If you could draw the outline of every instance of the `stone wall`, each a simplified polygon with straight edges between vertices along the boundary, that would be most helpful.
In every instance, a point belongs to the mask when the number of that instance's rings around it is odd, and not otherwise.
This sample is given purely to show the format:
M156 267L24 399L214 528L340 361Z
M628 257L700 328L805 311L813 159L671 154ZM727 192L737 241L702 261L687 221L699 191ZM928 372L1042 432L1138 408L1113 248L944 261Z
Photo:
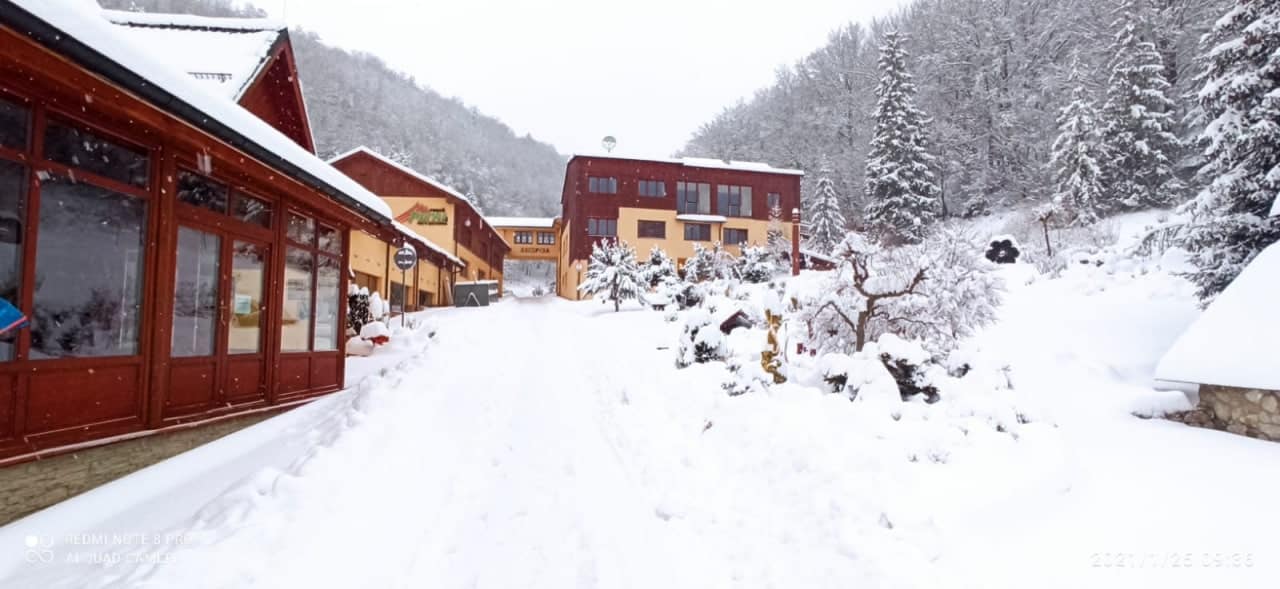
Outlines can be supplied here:
M202 425L109 444L7 467L0 468L0 525L4 524L181 453L262 421L279 412L264 412Z
M1233 433L1273 441L1280 441L1280 391L1271 391L1209 385L1201 385L1200 390L1200 410L1211 413L1222 428Z

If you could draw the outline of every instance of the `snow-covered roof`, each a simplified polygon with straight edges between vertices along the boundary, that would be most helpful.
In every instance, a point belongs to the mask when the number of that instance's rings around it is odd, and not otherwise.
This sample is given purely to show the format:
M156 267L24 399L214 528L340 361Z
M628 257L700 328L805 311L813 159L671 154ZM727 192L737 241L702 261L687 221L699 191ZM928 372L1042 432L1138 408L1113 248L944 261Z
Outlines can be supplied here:
M1280 242L1263 250L1214 301L1174 344L1161 360L1156 369L1156 379L1168 381L1275 390L1280 390L1280 270Z
M409 239L429 249L438 253L455 264L461 267L465 267L465 262L438 245L426 238L415 232L409 227L397 221L391 221L396 229Z
M273 47L287 29L284 23L267 19L219 18L185 15L163 14L103 10L104 18L118 26L120 36L144 51L185 72L213 92L238 101L268 61Z
M829 255L821 253L811 249L801 248L799 251L802 256L830 263L836 264L840 261Z
M485 220L495 227L522 227L545 228L553 228L556 220L554 217L485 217Z
M225 97L208 91L207 87L145 49L123 38L120 27L105 19L95 4L81 0L11 0L15 5L69 37L80 42L159 89L171 95L206 117L219 123L258 147L293 165L324 185L318 188L336 191L390 221L393 215L389 205L350 178L327 164L269 124ZM206 122L191 121L198 126Z
M677 214L676 219L680 221L692 222L715 223L723 223L727 221L726 216L717 215L695 214Z
M396 169L455 197L482 219L486 219L468 197L450 187L387 157L367 147L362 145L337 155L329 159L327 163L331 165L358 153L362 153L374 158ZM499 239L510 249L510 244L505 241L499 233L495 232Z
M796 169L776 168L766 163L738 161L734 160L727 161L713 158L684 157L678 158L650 157L617 155L606 153L579 153L573 155L574 159L578 157L616 159L668 163L677 164L689 167L719 169L803 176L806 172Z

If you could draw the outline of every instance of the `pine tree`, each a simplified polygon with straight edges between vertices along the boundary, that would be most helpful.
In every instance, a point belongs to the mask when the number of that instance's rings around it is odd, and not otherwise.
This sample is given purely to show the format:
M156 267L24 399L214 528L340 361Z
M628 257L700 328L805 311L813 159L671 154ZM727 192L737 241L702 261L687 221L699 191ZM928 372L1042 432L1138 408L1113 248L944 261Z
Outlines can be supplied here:
M1145 39L1138 25L1149 20L1145 0L1123 0L1113 27L1117 30L1111 47L1110 74L1102 115L1105 150L1108 155L1104 176L1109 211L1169 206L1175 202L1183 186L1174 174L1174 164L1182 149L1181 142L1173 132L1175 103L1168 97L1169 87L1162 58L1154 43Z
M1199 295L1206 303L1224 289L1261 250L1280 240L1280 218L1269 216L1272 204L1280 190L1280 82L1280 1L1238 0L1203 41L1205 69L1198 98L1208 123L1203 132L1206 161L1200 172L1208 185L1189 206L1195 215L1186 240L1198 270L1190 276L1199 288Z
M591 295L607 293L602 302L613 301L616 311L620 310L620 305L623 300L638 298L644 289L644 277L635 256L635 252L629 245L613 240L606 240L594 244L585 279L578 288L580 292Z
M809 200L809 209L806 216L809 220L809 236L806 244L808 248L823 254L828 254L843 238L846 232L844 216L840 209L840 200L831 177L832 171L825 155L821 162L815 189Z
M674 262L667 253L655 244L651 249L648 262L642 269L645 283L651 287L655 287L664 282L665 279L676 276L677 274Z
M772 279L777 267L777 262L773 259L772 254L767 248L755 246L750 246L742 248L742 255L736 260L737 272L742 281L750 283L764 283Z
M1062 109L1059 118L1059 134L1053 145L1052 163L1055 175L1054 203L1070 217L1073 223L1083 225L1096 223L1103 212L1102 203L1104 196L1101 165L1105 162L1095 107L1081 83L1078 64L1074 64L1070 80L1073 85L1072 101Z
M924 113L915 106L916 87L906 65L908 55L896 30L886 34L879 58L880 80L876 90L877 104L873 115L875 127L866 164L866 199L865 219L869 225L895 239L908 242L918 242L924 235L928 226L936 219L939 189L933 170L934 157L928 152L925 127L929 121Z
M791 241L786 232L786 227L784 223L782 210L780 206L773 206L769 212L766 246L775 262L779 262L789 259L791 252Z

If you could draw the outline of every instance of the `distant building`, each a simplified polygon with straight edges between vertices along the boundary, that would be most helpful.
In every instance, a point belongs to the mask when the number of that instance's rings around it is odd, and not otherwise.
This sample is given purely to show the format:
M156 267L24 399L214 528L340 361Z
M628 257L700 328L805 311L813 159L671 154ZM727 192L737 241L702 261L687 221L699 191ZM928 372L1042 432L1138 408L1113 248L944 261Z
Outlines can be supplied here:
M497 281L501 292L503 261L512 247L463 194L435 180L366 147L361 146L332 158L330 164L389 203L399 223L459 259L462 265L450 274L418 278L419 294L426 306L451 304L452 284L465 281ZM371 241L353 237L354 256L353 268L357 284L378 283L384 278L379 273L390 263L376 261L386 254ZM397 296L399 273L392 269L390 294Z
M720 241L730 253L738 254L743 245L766 245L770 210L776 208L782 212L784 233L789 240L792 232L791 211L799 208L802 171L770 167L766 164L695 158L665 159L637 159L621 157L577 155L568 162L562 197L562 240L557 284L560 297L574 298L593 245L601 239L618 239L634 247L642 259L655 244L683 266L684 260L693 255L694 243L709 247Z

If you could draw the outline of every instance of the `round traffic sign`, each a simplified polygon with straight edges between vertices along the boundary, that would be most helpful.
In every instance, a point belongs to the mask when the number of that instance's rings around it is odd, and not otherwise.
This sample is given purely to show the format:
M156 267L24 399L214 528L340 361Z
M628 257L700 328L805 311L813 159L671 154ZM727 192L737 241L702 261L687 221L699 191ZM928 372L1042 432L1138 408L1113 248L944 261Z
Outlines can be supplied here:
M406 271L413 268L417 262L417 253L412 247L406 246L398 250L394 256L394 260L397 267L403 271Z

